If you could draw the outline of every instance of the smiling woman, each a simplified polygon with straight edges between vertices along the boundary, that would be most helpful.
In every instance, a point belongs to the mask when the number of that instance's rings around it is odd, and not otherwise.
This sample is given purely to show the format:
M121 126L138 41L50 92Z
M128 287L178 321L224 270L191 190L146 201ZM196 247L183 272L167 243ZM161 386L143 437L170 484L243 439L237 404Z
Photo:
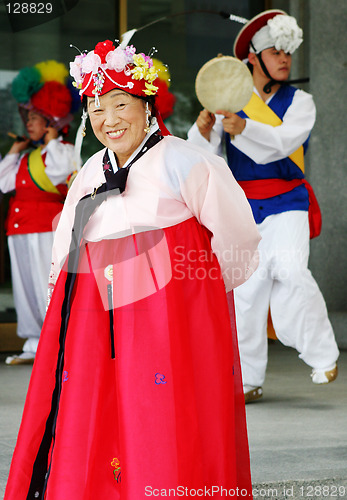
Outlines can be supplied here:
M132 96L125 92L117 89L109 92L100 97L100 104L98 108L95 102L95 98L88 97L88 111L92 128L95 135L102 144L107 147L116 154L118 167L121 168L127 160L142 142L146 135L147 119L147 115L150 111L147 102L140 98Z
M256 253L259 237L247 200L231 174L224 160L167 133L157 109L157 70L150 57L135 53L135 47L115 48L110 41L97 44L94 51L78 56L70 68L86 106L95 135L105 147L90 158L80 171L71 187L56 231L50 280L52 295L34 368L5 496L6 500L63 499L144 499L149 484L161 491L183 487L191 491L220 485L229 490L239 488L245 496L252 497L244 405L238 357L232 290L248 278L256 266ZM194 255L207 255L204 259L191 258Z

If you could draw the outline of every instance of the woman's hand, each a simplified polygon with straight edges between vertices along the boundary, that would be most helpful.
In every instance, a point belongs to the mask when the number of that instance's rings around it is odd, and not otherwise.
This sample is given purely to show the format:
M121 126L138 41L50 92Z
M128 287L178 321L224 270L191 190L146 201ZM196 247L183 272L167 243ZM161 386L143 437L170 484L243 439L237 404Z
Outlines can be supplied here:
M240 117L236 114L223 110L217 110L216 114L224 115L224 119L222 120L223 126L225 132L230 134L230 136L234 136L242 133L246 125L246 120Z
M209 112L209 111L205 109L200 112L200 113L196 121L197 126L201 135L206 139L209 141L210 139L210 133L215 123L215 116L214 114Z
M53 127L47 127L46 130L45 137L44 135L44 140L45 144L47 144L52 140L58 138L58 131Z
M16 141L13 143L10 149L7 154L18 154L20 153L29 147L30 139L25 137L24 140Z

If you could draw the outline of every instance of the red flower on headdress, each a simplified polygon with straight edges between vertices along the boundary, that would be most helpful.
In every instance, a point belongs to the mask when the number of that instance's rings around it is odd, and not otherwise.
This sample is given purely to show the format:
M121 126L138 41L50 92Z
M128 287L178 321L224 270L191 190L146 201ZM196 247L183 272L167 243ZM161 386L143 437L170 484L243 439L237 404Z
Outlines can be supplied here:
M113 42L109 40L104 40L106 41L100 42L95 46L94 53L100 56L101 62L102 64L106 63L106 55L111 51L115 50L115 48Z

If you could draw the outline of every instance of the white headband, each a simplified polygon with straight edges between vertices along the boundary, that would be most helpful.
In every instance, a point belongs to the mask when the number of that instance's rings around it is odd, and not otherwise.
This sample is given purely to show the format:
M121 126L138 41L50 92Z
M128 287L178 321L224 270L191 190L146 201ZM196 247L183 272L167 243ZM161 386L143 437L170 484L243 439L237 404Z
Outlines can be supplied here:
M256 32L251 41L250 52L259 53L267 48L274 47L278 50L282 50L286 53L292 54L299 47L303 40L303 33L302 29L298 27L295 17L280 14L269 20L266 26L264 26L257 32Z

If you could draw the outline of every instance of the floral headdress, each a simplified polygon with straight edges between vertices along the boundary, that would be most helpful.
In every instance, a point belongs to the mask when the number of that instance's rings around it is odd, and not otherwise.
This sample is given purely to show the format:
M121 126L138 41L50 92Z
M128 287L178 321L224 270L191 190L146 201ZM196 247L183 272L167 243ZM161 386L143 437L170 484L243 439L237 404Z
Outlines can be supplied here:
M136 54L136 50L134 46L127 46L124 48L121 46L115 47L112 41L108 40L98 43L93 51L82 53L76 56L74 61L70 63L70 74L75 80L74 84L79 90L80 96L86 95L90 97L95 97L95 104L99 107L99 96L103 95L114 88L119 88L131 94L139 96L149 96L156 95L159 88L152 83L158 78L158 73L151 57L142 53Z
M165 109L162 104L164 100L166 117L172 113L173 100L168 109L167 102L167 95L174 96L167 91L169 81L162 82L162 78L169 80L169 74L166 67L158 61L154 64L153 59L143 53L136 54L136 49L133 45L127 46L120 45L116 49L112 41L106 40L98 43L93 51L81 53L75 57L74 61L70 63L70 74L74 80L73 84L79 91L80 98L84 96L94 97L96 107L100 106L99 97L116 88L138 97L155 96L157 101L152 108L152 113L155 117L163 135L169 134L162 120L160 108ZM83 109L81 124L76 134L75 149L76 159L80 155L86 122L88 115L87 111Z

